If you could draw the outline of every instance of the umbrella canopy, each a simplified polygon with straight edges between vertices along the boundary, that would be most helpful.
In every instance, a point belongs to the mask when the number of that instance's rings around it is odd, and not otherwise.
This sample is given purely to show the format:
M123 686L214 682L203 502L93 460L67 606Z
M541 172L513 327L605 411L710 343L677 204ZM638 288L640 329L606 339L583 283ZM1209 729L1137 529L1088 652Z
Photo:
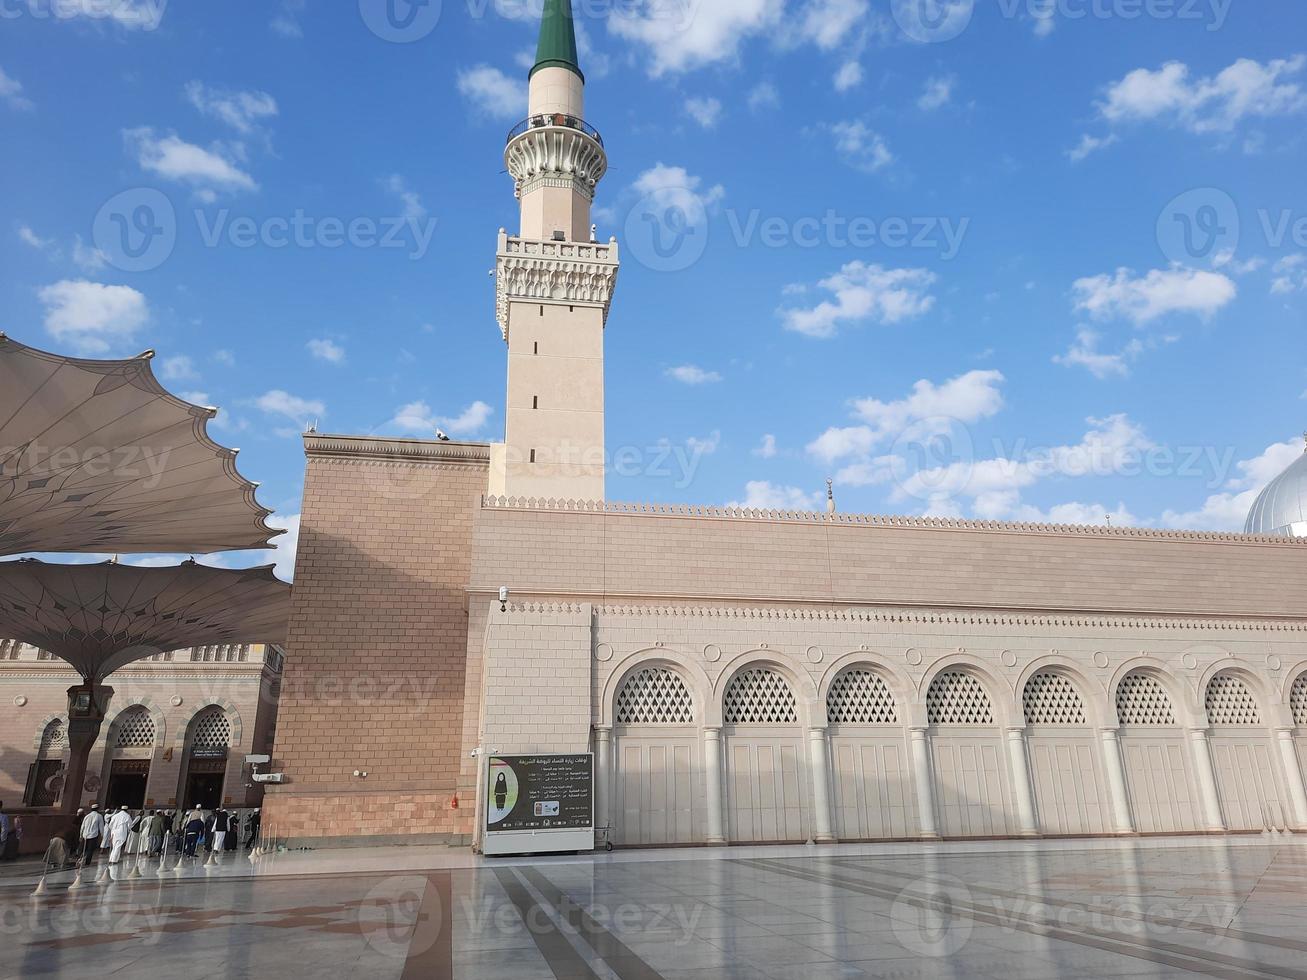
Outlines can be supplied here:
M215 568L190 561L167 567L140 567L109 562L76 565L52 564L30 558L0 563L0 636L11 637L49 651L68 662L88 681L100 681L120 667L153 654L185 647L249 642L285 643L292 588L273 575L273 566L244 569Z
M240 476L235 467L236 450L224 448L208 437L207 426L217 409L194 406L167 392L151 372L152 351L131 359L100 361L65 357L29 348L0 333L0 555L28 552L196 553L270 547L268 539L281 532L265 522L271 511L257 504L254 484Z

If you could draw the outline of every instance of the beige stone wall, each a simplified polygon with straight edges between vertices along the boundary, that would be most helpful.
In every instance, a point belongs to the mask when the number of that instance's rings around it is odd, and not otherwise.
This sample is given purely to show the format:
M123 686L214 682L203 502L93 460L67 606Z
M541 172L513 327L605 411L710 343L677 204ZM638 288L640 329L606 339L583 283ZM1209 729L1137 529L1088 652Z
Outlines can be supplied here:
M450 809L460 770L468 625L465 603L475 505L487 482L488 451L486 446L400 440L306 436L308 461L288 649L273 767L287 774L289 783L269 789L265 824L276 824L279 836L297 838L413 835L451 832L460 814Z
M155 720L156 739L152 750L140 756L151 761L146 805L184 805L178 799L188 727L198 712L215 703L223 708L232 727L233 740L228 755L224 795L233 808L258 805L262 792L244 786L243 757L268 749L260 734L276 725L276 672L265 667L263 647L253 646L245 663L191 663L188 651L175 651L171 660L142 662L117 671L108 681L114 692L108 715L87 765L88 788L82 792L83 805L102 800L107 776L106 743L118 714L136 705L145 705ZM67 689L80 681L75 671L60 661L36 660L36 651L28 649L16 660L0 660L0 799L12 808L21 805L30 764L36 759L42 734L51 719L67 719Z
M482 508L478 513L470 589L483 593L505 583L519 593L582 597L651 597L929 605L953 607L1231 616L1294 617L1303 615L1301 597L1307 593L1307 542L1242 536L1114 529L1058 530L906 519L896 524L851 516L732 517L719 510L702 517L651 507L647 513L624 513L612 506L606 511L511 506Z

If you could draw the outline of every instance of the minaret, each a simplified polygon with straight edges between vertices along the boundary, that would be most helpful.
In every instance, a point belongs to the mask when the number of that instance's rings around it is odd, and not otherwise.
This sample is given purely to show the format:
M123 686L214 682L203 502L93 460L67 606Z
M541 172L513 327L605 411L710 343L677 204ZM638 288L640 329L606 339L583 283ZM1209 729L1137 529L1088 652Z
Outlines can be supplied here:
M528 117L510 131L504 157L520 204L520 235L511 237L501 228L496 267L497 317L509 351L505 443L494 448L490 493L521 498L598 501L604 499L603 333L619 265L616 239L602 244L593 241L590 213L596 186L607 170L607 159L601 136L584 118L584 77L579 67L570 0L546 0L536 62L530 73Z

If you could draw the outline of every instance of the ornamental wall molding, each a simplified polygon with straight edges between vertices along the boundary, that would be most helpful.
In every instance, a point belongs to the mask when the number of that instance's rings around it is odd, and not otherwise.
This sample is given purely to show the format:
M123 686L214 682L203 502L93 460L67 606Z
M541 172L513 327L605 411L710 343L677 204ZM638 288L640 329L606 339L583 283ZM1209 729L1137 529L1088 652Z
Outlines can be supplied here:
M749 522L794 523L824 526L861 526L937 530L1035 534L1119 539L1124 538L1171 541L1239 543L1288 547L1307 547L1307 539L1264 535L1247 535L1239 533L1149 529L1145 528L989 521L925 517L738 508L675 504L661 504L509 497L482 495L482 509L552 512L572 512L659 518L690 518Z
M328 461L374 462L379 464L407 462L414 463L489 463L490 446L483 443L458 443L416 439L308 433L303 436L306 457Z
M695 618L785 622L806 622L901 625L932 625L1059 628L1087 628L1261 632L1307 632L1307 621L1205 619L1181 617L1034 614L1017 612L995 613L978 613L935 611L815 608L768 606L598 604L594 606L595 616L601 619ZM551 603L523 604L550 606Z
M601 308L606 325L619 267L618 247L615 239L606 244L544 241L510 237L501 228L496 263L496 313L503 338L508 339L510 303L517 301L591 306Z
M583 131L568 127L533 127L518 135L506 146L504 158L507 170L515 181L515 195L519 198L532 189L532 185L542 178L560 180L573 187L588 200L593 200L597 184L606 174L608 162L603 146Z

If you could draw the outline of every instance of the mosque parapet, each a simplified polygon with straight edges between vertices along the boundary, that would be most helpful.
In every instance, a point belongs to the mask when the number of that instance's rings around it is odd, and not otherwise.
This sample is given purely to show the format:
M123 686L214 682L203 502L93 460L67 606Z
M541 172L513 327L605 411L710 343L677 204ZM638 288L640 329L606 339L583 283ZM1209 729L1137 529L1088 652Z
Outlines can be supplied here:
M1254 535L1237 533L1108 526L972 520L901 515L854 514L819 511L744 508L720 506L531 498L484 495L481 502L482 509L504 509L598 513L637 516L778 522L824 525L843 525L900 528L1027 533L1182 541L1238 542L1253 544L1292 546L1307 546L1307 538L1295 538L1278 535Z

